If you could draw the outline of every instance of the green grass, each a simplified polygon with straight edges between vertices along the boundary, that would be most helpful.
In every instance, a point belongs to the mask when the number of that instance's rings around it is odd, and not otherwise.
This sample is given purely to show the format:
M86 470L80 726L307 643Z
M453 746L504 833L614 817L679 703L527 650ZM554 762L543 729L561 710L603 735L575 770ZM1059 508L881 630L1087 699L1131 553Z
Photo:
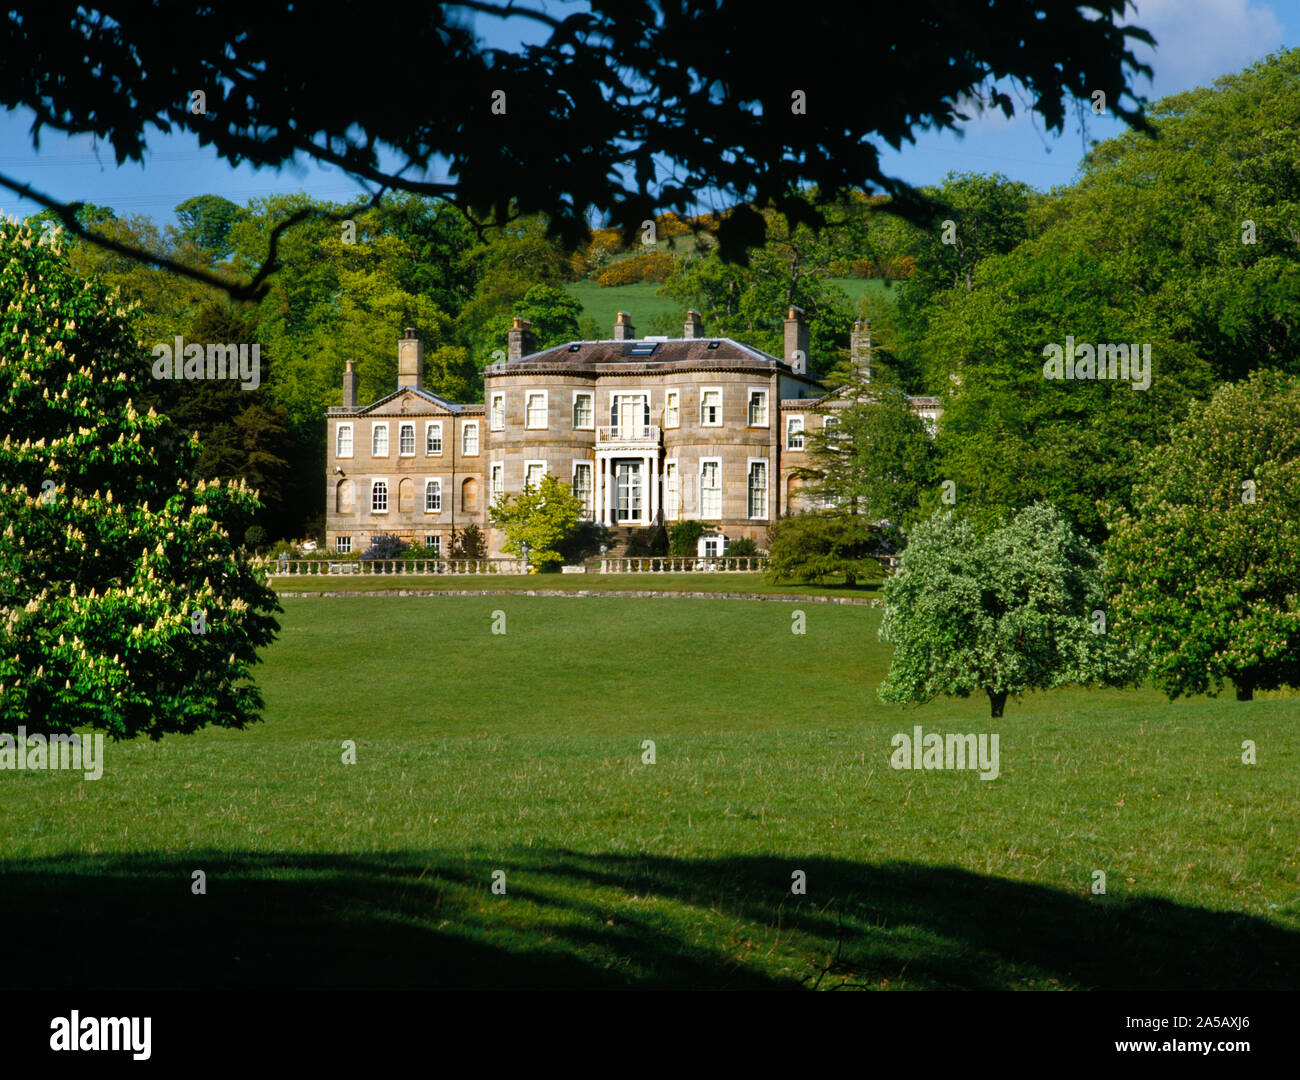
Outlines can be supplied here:
M380 575L344 574L296 575L273 578L273 584L278 591L288 593L389 591L402 589L447 591L480 589L598 591L637 591L715 593L751 593L763 595L845 597L869 600L879 597L878 585L865 584L849 587L842 584L817 585L789 582L770 584L758 573L688 573L603 574L465 575L425 574Z
M585 279L565 285L570 294L583 304L583 315L594 318L606 337L611 336L617 312L627 310L639 335L648 334L653 319L661 315L677 313L684 305L659 295L660 283L638 282L625 285L604 287L597 285L594 280ZM893 300L896 296L896 283L887 287L883 279L849 278L827 278L829 284L842 290L853 304L867 295Z
M806 635L791 634L792 603L531 597L285 599L284 630L258 675L268 703L263 725L108 748L104 779L89 783L65 774L0 772L0 917L23 927L38 917L43 933L10 935L2 986L382 986L1033 987L1294 987L1300 965L1299 698L1201 699L1169 705L1155 691L1065 691L1027 696L993 727L984 700L943 700L921 707L882 706L873 695L889 659L876 637L877 609L818 604L805 609ZM890 769L890 737L917 724L929 731L1000 733L1001 777ZM1241 765L1241 741L1257 742L1259 765ZM1093 870L1107 872L1107 895L1090 895ZM807 873L807 896L790 894L792 871ZM191 873L207 872L207 896L191 895ZM507 895L490 892L493 870L506 871ZM356 741L357 764L340 763L343 740ZM641 763L645 739L655 740L657 763ZM506 634L491 634L495 611L505 612Z
M583 305L583 315L593 317L601 328L603 337L607 339L612 337L617 311L628 311L639 336L650 332L651 320L662 314L675 312L682 306L678 302L656 295L661 284L652 282L638 282L619 286L601 287L593 280L585 279L567 284L565 288Z

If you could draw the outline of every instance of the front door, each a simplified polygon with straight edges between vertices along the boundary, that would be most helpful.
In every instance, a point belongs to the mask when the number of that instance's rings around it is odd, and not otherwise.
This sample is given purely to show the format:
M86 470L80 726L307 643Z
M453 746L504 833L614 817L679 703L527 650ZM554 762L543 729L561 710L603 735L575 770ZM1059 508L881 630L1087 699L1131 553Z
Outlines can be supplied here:
M616 463L616 507L617 521L621 523L641 522L642 518L642 488L641 463L637 461L621 461Z

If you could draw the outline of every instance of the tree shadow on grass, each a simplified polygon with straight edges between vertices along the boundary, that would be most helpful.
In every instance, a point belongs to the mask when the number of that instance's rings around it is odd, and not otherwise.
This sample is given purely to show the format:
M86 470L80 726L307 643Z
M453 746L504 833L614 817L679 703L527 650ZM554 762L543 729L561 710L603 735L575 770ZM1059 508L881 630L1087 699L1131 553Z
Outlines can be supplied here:
M0 922L8 928L0 985L7 988L493 988L522 987L783 989L892 986L922 989L1090 988L1163 989L1295 988L1300 967L1300 933L1274 922L1141 896L1087 896L946 867L776 856L694 859L531 850L502 857L462 856L439 851L338 855L220 853L114 856L0 862ZM491 893L492 871L506 870L507 895ZM791 895L792 871L806 873L807 895ZM206 872L207 895L192 894L192 872Z

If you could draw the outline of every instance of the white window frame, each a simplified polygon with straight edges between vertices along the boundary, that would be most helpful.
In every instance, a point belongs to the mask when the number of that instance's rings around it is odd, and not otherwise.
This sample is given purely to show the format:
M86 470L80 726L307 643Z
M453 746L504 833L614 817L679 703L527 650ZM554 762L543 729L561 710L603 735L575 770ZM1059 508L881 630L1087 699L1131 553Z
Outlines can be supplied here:
M682 498L681 481L681 471L678 459L673 458L664 460L664 514L665 520L674 521L680 520L679 514L684 513L684 502ZM676 490L676 500L672 499L674 486ZM670 479L676 482L671 484Z
M336 434L336 459L350 459L354 457L355 447L355 437L354 426L352 422L342 422L337 425ZM342 435L346 431L348 439L348 449L345 454L341 448Z
M441 421L428 421L426 424L426 437L425 442L426 448L425 452L426 456L440 456L443 452L443 426ZM436 431L437 450L430 449L430 441L431 435Z
M547 475L547 462L542 459L527 459L524 463L522 491L528 486L528 478L530 470L535 466L540 466L542 476ZM540 486L540 478L537 485Z
M681 390L667 390L665 398L664 428L680 428L680 412Z
M723 407L724 403L723 388L719 386L710 386L700 388L700 425L706 427L723 427ZM712 421L705 420L706 399L707 395L714 392L718 395L717 412L717 419Z
M399 457L414 457L416 454L415 446L416 446L415 440L416 424L413 422L401 422L399 425ZM403 437L408 430L410 434L410 441L411 449L409 453L401 450Z
M573 429L578 430L593 430L595 426L595 416L594 391L588 390L574 390L573 395ZM583 424L578 423L578 400L583 397L587 398L589 404L590 422Z
M806 431L804 414L787 415L786 422L786 446L787 450L801 451L805 450L805 437ZM791 425L797 421L799 426L797 433L791 430ZM797 447L792 440L794 435L798 436L799 442Z
M594 519L594 498L595 494L594 481L595 474L594 469L595 463L589 460L574 460L572 466L571 489L574 495L582 499L584 503L584 516L589 520ZM588 480L588 485L585 493L579 491L576 482L579 469L585 469Z
M505 393L497 392L491 395L489 406L489 418L490 430L497 431L505 430Z
M464 421L462 425L461 440L461 457L475 457L480 455L480 437L478 420L473 421ZM472 451L467 448L469 435L472 430L474 437L474 447Z
M746 484L746 506L747 516L750 520L769 521L769 515L772 495L771 488L771 472L767 458L749 457L747 461ZM764 472L763 507L763 514L753 514L752 498L753 492L752 480L754 466L762 464Z
M609 411L612 428L621 432L620 410L617 404L620 397L643 397L641 415L637 421L637 425L647 428L653 426L652 395L648 389L623 387L617 390L610 390Z
M748 389L746 410L747 426L756 427L769 427L770 419L768 396L769 397L767 388L757 387L751 387ZM756 421L752 419L754 400L755 396L761 396L762 421Z
M425 485L424 512L428 514L438 514L442 513L442 482L441 478L426 478ZM431 489L436 489L437 506L429 508L429 497Z
M697 481L699 492L699 520L719 520L723 519L724 501L723 495L724 489L722 474L722 457L702 457L699 462L699 471ZM704 493L705 489L704 482L706 466L713 463L717 468L718 513L714 514L706 514Z
M391 447L389 440L389 422L372 422L371 456L375 458L386 458L390 456ZM384 453L380 454L376 450L377 440L381 430L383 434Z
M489 495L490 505L494 505L504 494L504 462L494 462L490 464L489 475Z
M349 534L348 536L340 535L336 537L336 554L349 554L352 550L352 538Z
M441 534L426 534L424 537L424 545L426 549L432 548L436 557L441 557Z
M524 406L524 428L530 430L546 430L549 426L549 394L547 390L526 390ZM542 408L543 424L531 424L531 412L530 403L535 397L540 397L542 401Z
M824 416L823 427L824 438L837 438L840 436L831 436L825 432L829 429L833 429L837 428L842 430L842 425L840 417L833 415Z
M706 534L701 535L697 543L697 556L701 558L719 558L724 557L729 543L729 538L721 534ZM708 552L707 547L713 544L719 545L719 550L715 552Z
M389 490L387 480L383 478L378 479L373 479L371 483L370 508L372 514L382 513L387 514L389 510ZM383 484L383 497L384 505L382 509L376 507L376 501L378 493L378 487Z

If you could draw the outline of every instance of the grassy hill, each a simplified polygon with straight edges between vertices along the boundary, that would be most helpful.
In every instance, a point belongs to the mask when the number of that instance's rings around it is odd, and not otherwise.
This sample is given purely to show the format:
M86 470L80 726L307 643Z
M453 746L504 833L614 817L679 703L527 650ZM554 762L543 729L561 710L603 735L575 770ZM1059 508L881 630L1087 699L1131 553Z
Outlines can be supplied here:
M674 315L682 310L682 304L657 295L661 285L657 283L641 282L618 286L601 287L592 280L584 279L564 286L583 306L583 315L594 318L606 337L611 337L617 311L628 311L638 335L653 333L651 320L660 315ZM854 302L869 293L892 299L896 294L894 285L887 286L883 279L833 278L830 283L840 289ZM676 328L672 332L679 335L680 329Z
M107 746L104 779L90 783L64 773L0 772L0 915L13 925L39 911L43 933L12 935L0 985L44 986L448 986L1012 988L1294 986L1300 965L1300 874L1293 822L1300 816L1300 698L1166 702L1151 690L1031 694L992 729L984 700L943 700L918 708L880 705L873 692L888 662L873 608L742 601L434 597L284 600L283 631L260 672L267 721L249 730ZM891 769L891 737L918 724L927 731L999 733L1001 775L990 783L974 772ZM90 911L99 928L93 950L74 931ZM1244 737L1261 748L1257 767L1239 761ZM194 870L207 873L208 895L191 895ZM805 610L807 634L790 633L793 611ZM1096 870L1106 872L1106 895L1090 892ZM807 895L791 893L794 872L806 874ZM345 741L356 742L356 764L341 763ZM505 871L506 894L492 893L494 872ZM655 741L655 764L643 763L644 741ZM508 632L490 633L498 611Z

